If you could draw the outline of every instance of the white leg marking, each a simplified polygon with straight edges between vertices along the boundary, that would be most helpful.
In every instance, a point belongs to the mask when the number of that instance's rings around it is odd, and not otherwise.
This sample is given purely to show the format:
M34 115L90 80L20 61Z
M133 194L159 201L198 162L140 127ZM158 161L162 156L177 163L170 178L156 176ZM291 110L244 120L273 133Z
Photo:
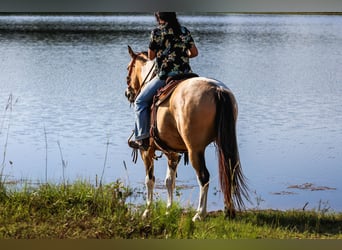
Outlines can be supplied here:
M206 216L207 210L207 195L209 186L209 182L203 186L200 183L200 188L199 203L198 207L197 212L193 218L192 221L202 220Z
M151 180L148 175L147 175L145 179L145 183L147 190L147 207L144 212L142 217L145 218L149 216L150 212L150 207L152 203L153 199L153 190L155 182L153 177Z
M168 167L167 172L166 178L165 180L165 184L167 188L168 194L167 207L167 211L170 207L171 208L173 201L173 193L175 186L175 182L176 170L175 172L172 168Z

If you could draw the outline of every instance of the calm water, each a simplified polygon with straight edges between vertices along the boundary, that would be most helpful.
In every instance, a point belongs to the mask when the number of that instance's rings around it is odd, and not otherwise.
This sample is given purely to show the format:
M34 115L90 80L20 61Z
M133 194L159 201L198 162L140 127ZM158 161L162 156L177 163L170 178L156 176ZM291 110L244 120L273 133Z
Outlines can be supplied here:
M190 29L199 49L200 55L191 61L194 70L201 75L222 80L234 91L239 105L238 139L244 172L248 179L253 203L249 207L284 209L301 208L309 201L308 209L318 208L320 202L335 211L342 211L341 185L342 169L342 16L260 15L181 15L178 19ZM4 174L8 180L27 179L33 181L45 182L46 176L50 182L62 182L63 177L69 181L84 179L92 182L104 172L103 180L108 183L119 178L129 185L143 189L144 168L140 159L136 165L132 163L127 141L133 127L133 112L124 96L126 69L129 59L127 51L128 44L137 51L146 50L150 31L156 25L152 15L140 15L136 16L118 15L114 16L0 16L0 160L4 162ZM195 174L191 166L179 165L177 185L182 185L180 200L183 204L197 205L198 190ZM218 186L216 155L214 147L210 145L206 153L208 167L211 174L209 209L222 209L223 197L217 192ZM161 188L166 171L166 160L162 159L156 162L157 196L165 197L165 191ZM292 185L301 185L306 183L332 188L325 191L313 191L287 188ZM6 107L9 95L13 95L12 110ZM63 172L62 159L67 164Z

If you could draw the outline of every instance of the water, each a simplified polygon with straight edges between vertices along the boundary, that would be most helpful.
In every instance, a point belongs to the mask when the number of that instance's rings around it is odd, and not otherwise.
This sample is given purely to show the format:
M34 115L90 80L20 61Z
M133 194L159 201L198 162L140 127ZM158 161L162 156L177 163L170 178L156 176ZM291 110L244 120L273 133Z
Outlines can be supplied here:
M216 78L226 83L235 94L239 105L238 140L243 170L249 181L252 203L248 207L283 209L301 208L308 202L307 209L318 208L321 203L335 211L342 211L342 201L340 197L342 169L342 72L340 68L342 64L342 16L300 15L180 15L178 19L190 29L199 49L199 56L191 60L193 70L201 75ZM95 182L96 176L108 183L119 178L129 185L143 189L144 168L140 159L136 165L132 163L127 141L133 127L133 112L124 96L126 69L129 59L127 48L128 43L136 51L146 50L150 31L155 25L154 15L122 15L60 16L2 15L0 19L0 139L1 161L4 161L4 174L7 180L20 180L60 182L83 179ZM177 197L182 204L197 206L198 190L195 174L191 166L184 166L181 162L176 185L183 187ZM222 209L223 198L218 191L217 162L214 146L210 145L206 153L207 163L211 176L208 205L210 209ZM164 199L166 195L162 186L166 171L166 159L156 161L157 195ZM287 188L292 185L299 185L312 182L316 187L324 186L331 189L321 191L315 191ZM10 95L13 96L12 108L5 109Z

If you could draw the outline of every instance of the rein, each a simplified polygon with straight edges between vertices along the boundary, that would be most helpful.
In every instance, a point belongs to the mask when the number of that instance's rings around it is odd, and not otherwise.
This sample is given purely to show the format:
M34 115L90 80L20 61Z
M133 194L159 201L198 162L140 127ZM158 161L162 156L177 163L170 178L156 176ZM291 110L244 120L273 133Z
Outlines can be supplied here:
M146 84L147 80L151 74L151 73L153 70L155 66L155 61L154 61L149 71L142 82L142 83L139 88L136 92L134 97L134 101L135 101L137 97L140 93L145 84ZM129 70L129 74L128 78L129 82L127 83L130 87L130 82L131 78L130 77L132 73L132 71L135 66L136 61L138 56L136 56L133 60L132 65Z
M134 100L136 99L136 98L140 93L145 84L146 84L147 80L149 77L154 68L155 64L155 62L153 62L153 64L148 73L144 79L141 85L140 86L140 87L136 93Z

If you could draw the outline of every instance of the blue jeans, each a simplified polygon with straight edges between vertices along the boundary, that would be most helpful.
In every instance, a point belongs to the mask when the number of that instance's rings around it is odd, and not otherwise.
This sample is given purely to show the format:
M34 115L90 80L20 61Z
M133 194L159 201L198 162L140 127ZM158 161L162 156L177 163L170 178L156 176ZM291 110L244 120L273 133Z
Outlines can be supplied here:
M150 133L150 111L151 113L150 107L153 101L153 97L157 92L157 90L165 85L165 80L161 80L157 75L156 77L146 84L137 97L134 104L136 117L135 124L135 139L138 140L144 139L149 137Z

